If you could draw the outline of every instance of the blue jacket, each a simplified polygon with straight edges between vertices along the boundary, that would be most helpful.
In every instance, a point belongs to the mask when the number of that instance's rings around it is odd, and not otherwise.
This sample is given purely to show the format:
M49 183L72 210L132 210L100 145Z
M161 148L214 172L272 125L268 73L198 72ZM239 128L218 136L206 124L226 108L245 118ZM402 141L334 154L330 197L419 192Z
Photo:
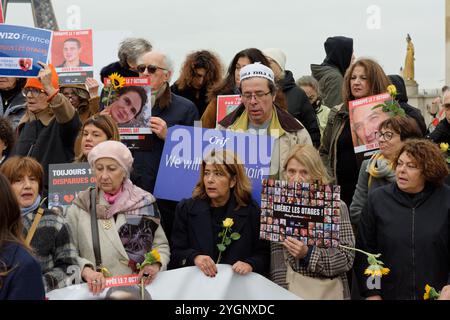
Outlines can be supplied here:
M0 292L0 300L41 300L45 299L45 294L40 265L20 244L10 243L1 248L0 255L0 261L7 265L7 270L12 270L5 276L7 277L1 279Z

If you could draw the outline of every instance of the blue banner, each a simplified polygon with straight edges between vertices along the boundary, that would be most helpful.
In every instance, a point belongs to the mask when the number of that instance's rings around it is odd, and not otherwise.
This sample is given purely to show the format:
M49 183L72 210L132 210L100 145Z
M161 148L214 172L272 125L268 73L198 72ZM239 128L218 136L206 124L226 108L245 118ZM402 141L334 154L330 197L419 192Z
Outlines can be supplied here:
M200 169L203 157L210 154L213 149L219 150L224 149L234 151L243 163L247 174L252 182L252 198L260 204L262 186L261 180L269 174L271 154L274 143L274 138L267 135L258 135L221 130L206 129L199 127L177 126L169 127L162 155L155 187L154 195L158 198L178 201L184 198L190 198L193 190L200 177Z
M0 24L0 76L13 77L36 77L41 69L37 62L40 61L47 64L51 45L52 35L52 31L42 29L4 24Z

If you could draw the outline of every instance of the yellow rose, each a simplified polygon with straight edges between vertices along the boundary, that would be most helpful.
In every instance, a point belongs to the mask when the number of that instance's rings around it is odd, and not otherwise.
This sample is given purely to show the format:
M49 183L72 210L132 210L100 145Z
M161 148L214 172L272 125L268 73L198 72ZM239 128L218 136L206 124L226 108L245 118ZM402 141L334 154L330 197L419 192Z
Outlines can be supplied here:
M151 252L151 253L155 259L157 261L155 262L160 262L161 260L160 254L159 254L158 250L154 249Z
M443 152L447 152L449 148L449 144L447 143L441 143L440 146L441 151Z
M230 228L234 223L233 219L231 218L225 218L227 219L223 220L223 227L226 228Z
M397 94L397 90L395 86L396 85L392 85L392 84L388 86L387 89L389 93L392 97L395 97Z

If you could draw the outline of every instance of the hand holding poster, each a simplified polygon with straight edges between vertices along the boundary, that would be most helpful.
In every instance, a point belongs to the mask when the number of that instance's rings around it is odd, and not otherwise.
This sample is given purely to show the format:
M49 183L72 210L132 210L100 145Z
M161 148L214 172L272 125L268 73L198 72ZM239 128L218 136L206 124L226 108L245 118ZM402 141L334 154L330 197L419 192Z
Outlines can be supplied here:
M217 108L216 125L224 118L229 114L233 112L241 103L241 96L239 95L219 95L217 98Z
M384 112L379 108L374 109L372 108L390 99L389 93L379 94L380 95L371 96L355 100L349 102L349 111L352 137L355 153L363 152L379 148L378 142L376 134L380 123L389 118L389 114Z
M42 29L18 26L4 24L0 24L0 76L9 77L36 77L41 69L38 62L48 63L49 50L51 45L52 31Z
M69 31L54 31L53 35L52 54L52 63L55 67L59 76L61 84L84 84L87 78L93 78L93 57L92 30L71 30Z
M340 186L336 185L320 185L316 183L309 183L291 182L269 179L264 179L262 184L260 238L271 241L278 242L283 242L287 236L293 237L308 245L314 245L320 247L339 247L340 209Z

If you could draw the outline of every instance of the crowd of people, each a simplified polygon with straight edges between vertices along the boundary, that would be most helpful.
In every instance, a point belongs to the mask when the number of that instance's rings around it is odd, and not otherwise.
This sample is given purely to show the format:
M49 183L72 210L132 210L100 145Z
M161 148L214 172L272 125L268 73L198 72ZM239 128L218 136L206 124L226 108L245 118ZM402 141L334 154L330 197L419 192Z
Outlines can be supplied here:
M450 202L448 146L450 142L450 92L445 92L438 111L442 116L433 130L426 126L420 110L408 104L405 84L400 75L387 75L376 60L356 57L351 38L338 36L325 39L325 59L319 64L311 64L311 75L294 76L286 67L287 56L280 48L247 48L236 53L226 70L217 54L208 50L193 51L181 64L180 76L172 82L174 63L166 52L157 52L145 38L127 38L120 44L117 61L101 69L101 81L116 72L125 77L142 77L150 80L151 98L141 87L124 87L118 91L115 102L104 104L108 93L91 77L83 84L60 85L54 65L41 63L38 77L25 79L0 77L0 279L0 299L44 299L46 292L76 283L68 269L75 265L93 295L104 291L107 277L134 273L148 285L164 270L195 266L207 277L216 277L218 262L231 265L234 272L243 276L251 272L258 273L304 299L422 299L427 284L441 291L440 299L450 299ZM336 184L340 186L339 247L325 247L300 241L298 237L287 236L280 242L260 238L261 204L252 199L252 185L238 156L233 150L212 150L202 160L198 181L190 198L179 201L157 199L153 195L168 128L177 125L192 126L199 120L202 127L273 136L274 142L270 165L270 178L296 183ZM48 209L49 164L88 163L95 176L96 186L80 192L65 212ZM139 116L147 103L151 106L149 149L133 150L120 141L119 126ZM394 115L381 108L360 114L348 107L351 101L387 92L390 84L395 84L397 104L404 112ZM379 288L369 287L367 283L367 257L359 250L379 255L391 273L383 276ZM218 95L241 95L241 104L217 123L216 119ZM233 231L241 235L237 241L229 241L226 249L216 245L224 237L223 222L232 219ZM354 140L365 144L377 142L380 149L371 154L355 153ZM158 260L140 267L151 250L158 250ZM177 177L165 177L176 187Z

